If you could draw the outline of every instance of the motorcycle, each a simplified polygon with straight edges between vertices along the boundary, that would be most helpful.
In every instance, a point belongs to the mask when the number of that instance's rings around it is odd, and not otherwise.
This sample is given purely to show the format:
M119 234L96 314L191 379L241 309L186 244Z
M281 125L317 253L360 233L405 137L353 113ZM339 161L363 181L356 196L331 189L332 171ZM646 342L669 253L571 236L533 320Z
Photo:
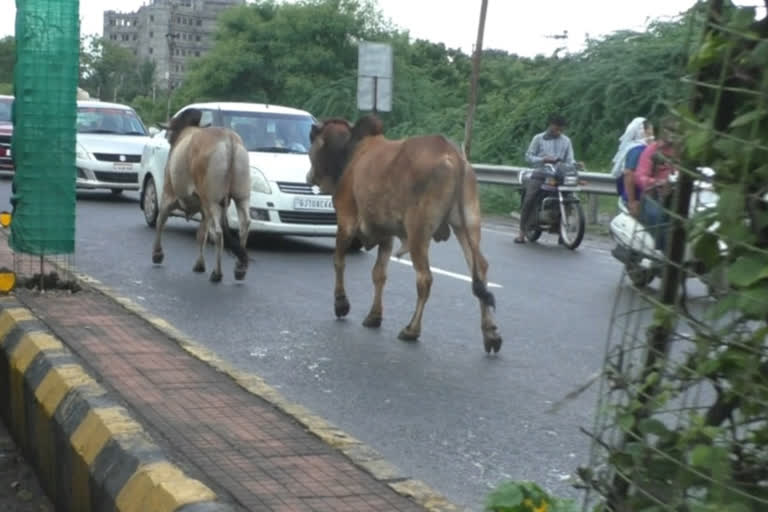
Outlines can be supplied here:
M618 202L619 213L611 220L609 232L616 245L611 252L615 259L624 264L627 276L635 287L642 288L648 285L657 277L661 277L665 263L665 254L657 248L654 237L639 220L632 215L620 196ZM715 207L719 198L711 183L715 171L709 168L701 168L703 179L695 180L689 213L689 217L705 213ZM711 293L722 290L727 286L723 268L708 274L702 274L692 252L692 247L697 240L690 239L684 254L684 266L700 275ZM722 254L727 250L727 246L718 238L718 247ZM715 222L707 227L707 231L715 231L719 225ZM670 178L670 185L675 186L677 175L673 174Z
M577 194L580 190L579 170L584 168L578 163L571 165L560 163L556 165L546 163L542 168L522 171L519 176L518 180L521 186L521 204L525 198L527 182L534 176L543 178L543 183L538 193L536 205L528 226L524 228L527 239L533 242L539 239L543 232L557 233L562 244L573 251L579 246L583 239L585 231L585 215Z

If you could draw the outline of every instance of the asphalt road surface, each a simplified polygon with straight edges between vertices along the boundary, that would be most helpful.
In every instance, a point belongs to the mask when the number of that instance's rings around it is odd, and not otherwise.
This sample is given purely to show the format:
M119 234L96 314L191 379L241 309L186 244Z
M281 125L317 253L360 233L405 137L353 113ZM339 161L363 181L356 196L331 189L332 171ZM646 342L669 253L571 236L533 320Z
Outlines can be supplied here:
M135 193L114 198L107 192L80 193L77 205L76 266L164 318L241 369L257 373L289 397L372 446L407 473L426 482L456 502L480 511L487 492L504 479L533 480L562 496L577 496L565 479L588 457L589 441L578 429L591 426L597 398L594 387L554 414L547 409L599 369L622 268L610 255L608 242L588 241L573 253L545 235L539 244L514 245L512 230L500 227L483 230L482 249L490 263L489 276L497 302L497 321L505 342L498 356L486 356L482 343L478 305L465 278L468 273L456 239L432 245L433 287L424 318L422 336L418 343L399 342L396 335L409 320L416 300L415 274L409 265L392 261L384 294L384 323L379 330L366 330L361 324L372 299L371 273L375 252L347 257L347 292L353 308L346 320L336 321L333 312L332 239L280 238L258 240L250 246L251 264L244 284L232 282L233 256L224 255L224 281L216 286L191 270L196 257L195 223L171 218L164 237L165 262L159 267L150 262L154 230L146 227ZM10 182L0 182L0 204L8 205ZM212 268L214 254L211 246L207 252L208 271Z

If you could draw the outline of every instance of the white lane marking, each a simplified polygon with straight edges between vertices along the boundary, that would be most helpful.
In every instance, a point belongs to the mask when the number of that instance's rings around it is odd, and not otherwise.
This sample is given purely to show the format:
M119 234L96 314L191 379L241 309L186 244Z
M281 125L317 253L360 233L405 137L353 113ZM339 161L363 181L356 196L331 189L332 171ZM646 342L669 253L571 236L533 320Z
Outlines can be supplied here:
M434 273L445 275L451 277L468 282L472 282L471 278L467 276L449 271L434 267L430 267L431 271ZM389 260L409 266L413 266L411 260L402 259L398 259L392 256ZM504 288L500 284L489 282L487 287L494 288Z
M517 236L517 234L509 231L504 231L497 229L485 227L480 228L484 231L490 232L506 236L512 237Z

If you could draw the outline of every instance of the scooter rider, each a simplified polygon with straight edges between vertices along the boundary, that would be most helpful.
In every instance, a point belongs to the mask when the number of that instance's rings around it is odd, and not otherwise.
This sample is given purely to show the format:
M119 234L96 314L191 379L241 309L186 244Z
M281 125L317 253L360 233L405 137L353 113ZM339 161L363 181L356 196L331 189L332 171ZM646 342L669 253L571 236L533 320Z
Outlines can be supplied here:
M678 155L679 145L676 136L678 125L675 119L667 116L662 122L661 131L659 139L648 145L640 155L635 173L635 181L641 190L639 214L634 214L655 238L657 250L665 251L666 226L669 220L669 216L665 210L669 205L671 190L669 179L675 168L670 162L675 160Z
M549 125L547 130L534 136L526 153L526 160L533 168L538 168L547 163L553 164L564 163L571 166L575 163L573 150L571 141L563 132L567 124L563 116L554 113L548 120ZM536 203L536 198L543 183L543 178L534 171L527 183L523 202L521 206L519 236L515 239L515 243L525 243L525 234L527 225Z

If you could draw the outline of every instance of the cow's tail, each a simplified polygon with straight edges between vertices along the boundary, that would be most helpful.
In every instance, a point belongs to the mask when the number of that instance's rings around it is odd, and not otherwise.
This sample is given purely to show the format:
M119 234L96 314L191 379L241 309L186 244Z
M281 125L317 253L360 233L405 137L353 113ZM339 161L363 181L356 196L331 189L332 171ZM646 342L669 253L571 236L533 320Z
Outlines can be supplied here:
M483 305L490 307L495 308L495 297L488 289L487 285L480 277L478 270L478 261L480 257L479 246L479 240L475 240L470 232L466 218L465 205L465 182L467 167L469 164L465 157L461 154L460 159L460 169L457 186L457 199L460 221L470 248L471 257L472 287L473 294L480 300Z
M247 253L241 245L238 231L234 233L230 230L227 213L231 200L231 191L235 174L234 169L236 146L231 135L229 138L229 150L228 171L227 175L228 181L222 207L221 220L220 220L222 228L225 247L241 262L247 262Z

